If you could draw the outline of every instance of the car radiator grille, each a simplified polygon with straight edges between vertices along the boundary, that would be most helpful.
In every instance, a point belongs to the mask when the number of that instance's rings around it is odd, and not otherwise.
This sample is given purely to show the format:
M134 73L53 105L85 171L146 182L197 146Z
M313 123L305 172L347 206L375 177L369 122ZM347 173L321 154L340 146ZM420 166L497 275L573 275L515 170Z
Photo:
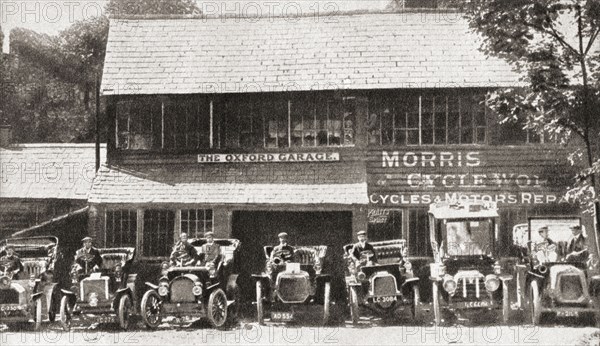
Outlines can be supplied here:
M278 295L282 301L287 302L304 302L309 295L310 285L307 279L303 277L292 277L288 278L282 277L279 281L278 291Z
M583 288L581 284L581 278L577 275L562 275L560 279L560 291L562 299L566 301L571 301L579 299L583 294Z
M87 279L81 283L83 290L83 294L82 301L88 301L91 294L96 293L99 301L102 301L106 300L107 278L96 279Z
M180 278L174 279L171 283L170 287L171 297L171 301L176 303L183 302L195 302L196 298L193 294L192 289L193 291L194 282L188 278Z
M1 289L0 292L0 304L18 304L19 302L19 294L16 290L10 289Z
M488 294L483 279L474 279L471 282L468 278L458 279L456 290L454 296L451 298L455 301L473 301L487 298Z
M373 281L373 294L376 296L388 296L395 295L397 291L396 287L396 283L394 277L390 275L391 276L376 277Z

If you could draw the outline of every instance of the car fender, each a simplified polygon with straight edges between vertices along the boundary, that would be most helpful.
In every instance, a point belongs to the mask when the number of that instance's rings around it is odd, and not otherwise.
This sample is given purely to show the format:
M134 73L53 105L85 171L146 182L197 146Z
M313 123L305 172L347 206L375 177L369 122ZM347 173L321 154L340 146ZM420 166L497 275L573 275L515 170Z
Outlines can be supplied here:
M31 295L31 299L32 301L36 301L38 299L42 298L44 296L44 292L42 291L38 292L37 292Z
M75 293L71 291L64 289L62 289L60 290L63 295L75 296Z
M331 282L332 278L333 277L329 274L320 274L316 276L316 279L318 283L322 283Z
M147 286L154 290L157 290L159 286L151 283L149 282L145 282L146 286Z
M132 295L133 295L132 290L128 287L118 289L115 293L114 298L112 304L112 308L116 311L119 305L120 298L124 295L129 295L129 296L132 300L132 305L135 306L135 302Z

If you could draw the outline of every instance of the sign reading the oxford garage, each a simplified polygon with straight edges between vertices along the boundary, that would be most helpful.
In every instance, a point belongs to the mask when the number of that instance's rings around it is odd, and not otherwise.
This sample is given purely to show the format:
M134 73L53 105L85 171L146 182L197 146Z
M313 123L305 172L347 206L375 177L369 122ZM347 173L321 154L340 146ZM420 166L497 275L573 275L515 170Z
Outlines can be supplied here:
M260 163L283 162L331 162L340 161L340 157L339 153L333 152L316 152L312 153L253 153L231 154L202 154L198 155L198 163Z
M571 176L570 169L548 163L547 157L545 165L537 162L535 156L508 154L491 150L475 151L431 151L385 151L371 152L368 169L369 175L369 199L371 205L391 206L410 205L426 205L441 201L480 201L495 202L499 204L542 204L564 202L562 198L564 187L563 182Z

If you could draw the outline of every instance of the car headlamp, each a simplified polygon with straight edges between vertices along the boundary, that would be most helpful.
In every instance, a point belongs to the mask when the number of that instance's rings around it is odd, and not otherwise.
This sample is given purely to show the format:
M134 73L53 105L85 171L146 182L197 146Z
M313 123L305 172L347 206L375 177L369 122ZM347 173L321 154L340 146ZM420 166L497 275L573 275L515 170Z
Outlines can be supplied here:
M207 265L208 267L209 276L212 278L215 278L216 276L216 269L213 263L210 263Z
M164 284L161 284L158 289L158 294L161 296L167 296L168 294L168 286Z
M36 284L36 280L35 277L34 277L30 278L30 279L28 283L28 286L32 289L34 288Z
M5 286L9 286L10 284L10 279L7 277L3 277L0 282L1 285Z
M365 273L361 271L361 273L360 271L357 275L357 279L361 281L365 280L366 279L366 275Z
M498 277L494 274L490 274L486 276L485 280L485 284L486 290L490 291L488 292L493 292L497 290L498 289L500 285L500 281Z
M196 283L192 290L193 295L198 296L202 295L202 287L200 283Z
M495 262L493 267L494 273L494 274L499 275L502 273L502 268L499 262L497 262L499 261Z
M443 285L444 291L445 289L448 293L452 294L455 292L457 287L457 283L451 275L447 274L444 277Z
M322 268L321 264L319 263L315 263L314 266L315 273L318 275L321 274Z

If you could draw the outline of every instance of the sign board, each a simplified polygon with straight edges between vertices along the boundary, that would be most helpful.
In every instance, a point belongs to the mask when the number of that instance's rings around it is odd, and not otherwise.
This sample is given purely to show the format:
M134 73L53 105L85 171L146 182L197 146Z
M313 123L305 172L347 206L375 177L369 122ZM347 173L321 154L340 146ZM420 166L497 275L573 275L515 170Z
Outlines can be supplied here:
M198 155L198 163L266 163L287 162L333 162L340 161L340 155L336 152L311 152L309 153L250 153L228 154L202 154Z

